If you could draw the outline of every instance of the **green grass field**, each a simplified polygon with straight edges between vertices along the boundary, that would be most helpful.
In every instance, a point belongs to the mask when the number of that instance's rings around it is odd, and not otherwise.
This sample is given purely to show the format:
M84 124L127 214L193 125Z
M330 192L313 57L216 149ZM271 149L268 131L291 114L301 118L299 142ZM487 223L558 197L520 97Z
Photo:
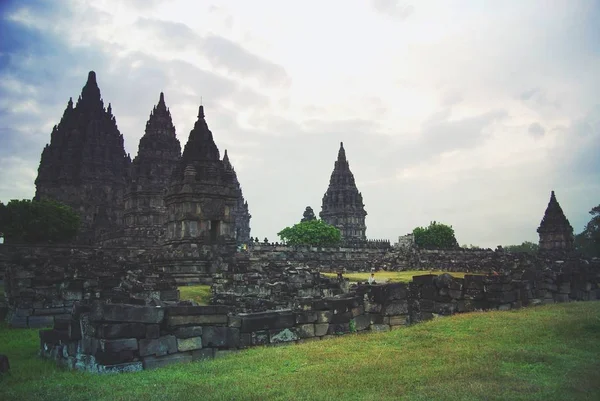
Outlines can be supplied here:
M192 300L196 301L200 305L208 305L211 297L211 286L207 285L194 285L192 286L185 286L179 287L181 300Z
M412 277L416 275L433 274L439 275L445 272L439 271L420 271L414 270L412 271L404 271L400 272L394 271L380 271L375 273L375 278L376 282L404 282L406 283L412 281ZM347 273L342 276L348 279L352 282L367 281L371 273L367 272L362 273ZM450 272L451 275L458 278L463 278L466 273L458 272ZM338 275L335 273L320 273L325 276L334 278Z
M545 306L506 312L473 313L438 319L391 332L341 336L335 338L281 347L263 347L247 350L212 361L170 366L162 369L132 374L102 376L61 370L48 361L40 360L37 355L39 344L37 330L11 329L0 326L0 352L9 355L12 373L0 379L0 400L112 400L428 400L600 400L600 302L579 302Z

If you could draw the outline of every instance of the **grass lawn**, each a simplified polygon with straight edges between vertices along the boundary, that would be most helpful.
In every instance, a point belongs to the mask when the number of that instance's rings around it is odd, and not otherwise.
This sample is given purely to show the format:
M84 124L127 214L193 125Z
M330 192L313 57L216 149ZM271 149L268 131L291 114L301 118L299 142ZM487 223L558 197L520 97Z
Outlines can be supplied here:
M284 347L261 347L243 351L217 360L170 366L162 369L132 374L98 376L58 369L50 362L37 358L39 342L37 330L0 328L0 352L8 355L11 365L11 373L0 379L0 400L241 400L562 400L600 400L600 302L578 302L523 309L518 311L474 313L442 318L391 332L350 335Z
M179 287L181 300L192 300L196 301L200 305L208 305L211 297L211 286L207 285L194 285L192 286L185 286Z
M400 272L394 271L380 271L375 273L375 278L376 282L384 282L389 280L391 282L404 282L406 283L412 281L412 277L416 275L433 274L439 275L445 272L439 271L430 271L414 270L412 271L404 271ZM365 272L363 273L347 273L343 275L344 278L348 278L351 282L367 281L371 273L369 272ZM469 274L470 273L454 272L450 272L451 275L458 278L463 278L465 274ZM337 277L337 273L321 273L322 275L333 278Z

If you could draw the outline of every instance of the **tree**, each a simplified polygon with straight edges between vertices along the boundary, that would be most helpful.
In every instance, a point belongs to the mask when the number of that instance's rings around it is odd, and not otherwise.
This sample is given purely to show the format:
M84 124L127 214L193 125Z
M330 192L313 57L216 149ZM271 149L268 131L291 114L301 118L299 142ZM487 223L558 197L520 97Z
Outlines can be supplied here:
M294 245L327 246L338 246L341 240L341 234L340 230L333 226L327 224L321 220L315 219L298 223L291 227L286 227L277 234L281 239L283 241L289 245Z
M587 224L584 230L579 234L575 236L575 245L577 250L581 252L584 256L593 257L600 257L600 204L588 212L592 215L592 219Z
M70 207L55 201L47 200L38 201L24 200L12 200L7 204L0 203L0 232L4 236L6 243L29 243L52 242L67 242L77 234L80 222L78 214Z
M433 221L427 228L418 227L413 230L414 241L416 245L423 248L429 248L446 249L459 247L452 226L447 225Z
M312 220L316 220L316 217L313 210L310 206L307 206L303 214L303 219L302 217L301 222L311 221Z
M504 246L503 249L509 252L534 253L537 253L539 249L539 245L535 243L529 241L525 241L520 245L512 245Z

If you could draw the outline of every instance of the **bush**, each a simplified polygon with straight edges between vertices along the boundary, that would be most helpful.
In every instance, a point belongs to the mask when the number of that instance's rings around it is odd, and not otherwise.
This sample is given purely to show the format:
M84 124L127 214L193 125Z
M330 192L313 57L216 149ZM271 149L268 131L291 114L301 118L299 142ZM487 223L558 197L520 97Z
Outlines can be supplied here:
M329 225L323 221L315 219L298 223L291 227L287 227L280 231L278 234L282 241L289 245L301 245L318 246L322 247L327 246L337 246L341 241L341 234L340 230L333 226Z
M80 219L77 213L70 207L55 201L47 200L36 201L26 200L12 200L7 204L0 203L0 231L3 235L6 243L30 243L53 242L66 242L74 238L78 231Z
M413 231L414 240L416 245L423 248L427 248L446 249L458 247L458 243L455 237L454 229L450 226L432 221L429 226L425 228L421 227L417 227Z

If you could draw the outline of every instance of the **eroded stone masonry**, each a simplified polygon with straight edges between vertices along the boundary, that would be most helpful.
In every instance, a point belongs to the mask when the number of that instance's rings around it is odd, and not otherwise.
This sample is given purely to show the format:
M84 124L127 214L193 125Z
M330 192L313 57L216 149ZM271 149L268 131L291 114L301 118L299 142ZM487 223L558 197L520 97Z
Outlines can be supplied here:
M12 327L52 328L40 331L41 354L71 368L95 372L122 372L153 368L172 363L210 358L252 346L320 339L346 333L390 330L441 315L488 309L509 309L545 303L598 299L600 262L582 259L573 252L573 231L553 192L538 231L541 250L538 254L512 254L501 250L426 250L415 247L410 235L401 238L394 247L388 240L367 240L365 207L341 143L319 216L342 230L343 246L332 248L293 247L251 239L249 208L227 150L221 156L201 105L182 153L164 93L152 109L134 161L124 151L123 137L119 131L110 104L105 109L94 71L90 73L76 105L71 100L43 152L36 182L36 198L54 199L70 205L82 216L82 230L72 244L29 246L9 243L0 245L0 271L3 275L7 306L0 305L0 312ZM437 270L482 273L461 279L427 274L414 277L410 284L357 285L341 278L327 278L320 273L383 270ZM212 298L209 307L179 300L179 285L211 284ZM307 208L303 220L316 218L313 209Z

